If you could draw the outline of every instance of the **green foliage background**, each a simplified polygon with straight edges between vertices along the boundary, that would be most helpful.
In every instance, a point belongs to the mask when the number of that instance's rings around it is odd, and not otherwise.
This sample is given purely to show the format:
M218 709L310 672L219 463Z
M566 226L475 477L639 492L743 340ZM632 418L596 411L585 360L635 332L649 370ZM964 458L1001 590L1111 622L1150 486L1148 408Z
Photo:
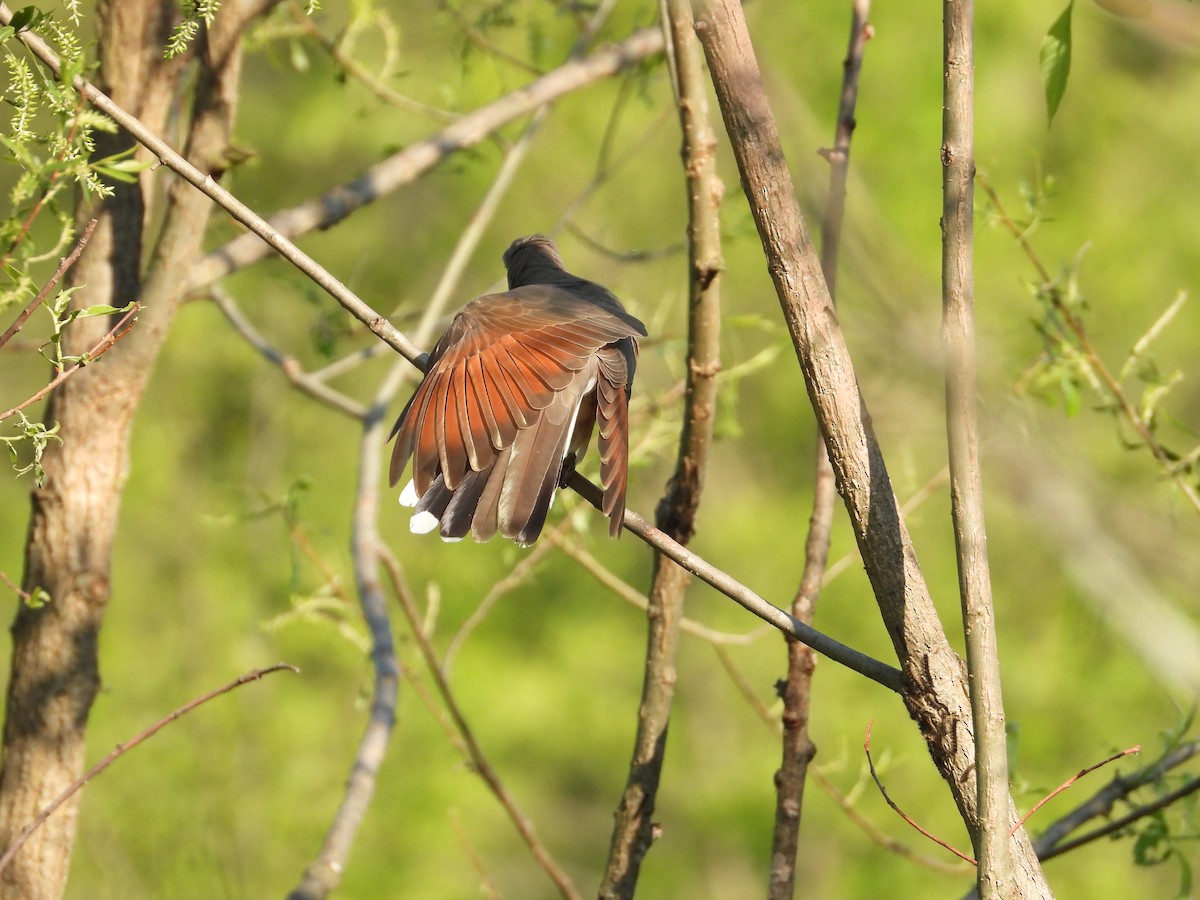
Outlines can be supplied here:
M357 430L298 394L233 334L209 303L183 308L138 419L102 655L104 690L92 714L89 742L95 759L182 702L252 667L286 659L303 670L247 687L181 720L100 777L84 794L71 897L278 897L318 849L363 727L369 660L328 621L265 626L326 584L289 535L281 500L343 585L353 587L347 548ZM1073 772L1135 742L1154 752L1194 701L1161 683L1065 575L1056 523L1034 515L1017 488L1024 457L1052 458L1091 495L1100 525L1128 544L1157 587L1193 617L1200 612L1200 575L1191 560L1200 528L1144 452L1127 452L1107 414L1065 415L1011 391L1041 349L1030 267L980 203L976 263L991 556L1019 801L1027 807ZM1076 7L1072 80L1049 132L1037 61L1041 38L1058 11L1024 0L978 9L978 166L1017 209L1018 186L1052 173L1057 189L1034 242L1054 268L1091 242L1079 273L1094 339L1114 367L1179 290L1200 286L1195 149L1200 143L1196 46L1172 45L1086 4ZM629 754L640 685L644 620L568 559L551 556L532 581L504 599L459 653L451 679L479 740L550 848L586 895L597 885ZM840 298L843 321L901 500L917 491L944 463L938 331L941 24L937 4L878 4L862 80ZM694 548L782 606L796 589L809 502L812 419L725 141L725 369L774 351L770 363L730 383ZM640 897L760 897L768 865L777 743L705 643L685 636L658 820L664 831L644 867ZM499 253L513 237L550 228L593 176L612 112L612 169L573 219L585 233L617 250L675 248L685 237L679 141L663 66L582 90L557 105L459 290L464 302L499 282ZM553 892L501 812L406 683L390 756L346 875L343 897L468 897L480 890L465 842L507 897L550 897ZM437 128L380 104L311 46L278 36L284 16L247 63L237 142L256 153L226 184L260 213L296 204ZM487 142L301 245L377 308L413 321L500 160ZM923 825L965 849L970 844L901 702L878 687L826 661L816 676L811 722L821 768L867 818L923 855L940 856L863 785L861 738L873 720L873 747L892 796ZM829 144L849 17L844 4L759 3L747 10L800 195L819 210L828 170L814 150ZM631 475L631 507L650 514L672 465L675 406L655 403L681 376L686 260L677 252L639 263L618 262L565 233L562 252L573 270L610 285L650 327L635 397L642 435L657 427ZM960 894L970 876L938 874L878 848L813 784L805 794L800 896L922 898ZM401 72L390 85L430 104L467 111L523 84L530 76L471 47L434 4L377 3L398 29ZM284 264L271 260L227 283L264 332L311 367L370 342L348 318ZM441 648L522 552L502 543L449 545L412 536L391 501L382 524L414 581L440 596L435 640ZM1173 897L1180 883L1177 865L1135 866L1130 843L1100 842L1047 865L1061 897ZM568 52L576 30L563 7L532 1L495 5L490 39L548 69ZM854 565L821 596L817 625L884 660L892 655L862 571ZM923 564L950 633L959 630L953 545L944 488L909 517ZM1189 372L1167 403L1181 450L1200 420L1195 349L1200 313L1192 304L1154 346L1160 368ZM781 639L769 634L730 653L759 702L771 708L785 658ZM646 586L651 557L635 539L607 542L596 516L578 513L591 552L636 587ZM20 573L28 482L0 478L0 571ZM20 399L44 383L45 367L34 354L0 354L0 401ZM751 632L757 623L727 599L693 586L688 615L714 628ZM615 40L656 18L653 3L621 3L603 36ZM1110 777L1107 770L1050 804L1033 824L1050 822ZM365 398L390 362L377 360L337 384ZM383 43L368 32L357 48L363 62L378 65ZM402 658L421 675L416 653L397 620ZM839 519L834 558L853 544ZM332 614L361 632L352 606ZM469 2L462 13L477 21L490 7ZM340 22L344 4L326 2L325 18ZM213 245L237 232L219 220Z

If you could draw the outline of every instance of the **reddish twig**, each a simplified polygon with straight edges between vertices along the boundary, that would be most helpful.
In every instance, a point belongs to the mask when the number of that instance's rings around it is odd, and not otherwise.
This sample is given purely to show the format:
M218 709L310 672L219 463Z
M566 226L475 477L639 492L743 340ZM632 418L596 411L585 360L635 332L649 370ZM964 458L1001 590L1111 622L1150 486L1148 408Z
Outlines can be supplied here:
M201 705L246 683L259 680L265 676L284 669L297 673L301 670L296 666L281 662L268 667L253 670L242 675L230 682L195 699L176 709L127 742L118 744L102 759L76 780L25 826L0 858L0 873L5 869L33 832L45 822L60 806L119 758L182 716Z
M1146 805L1135 808L1130 812L1074 839L1057 845L1038 858L1045 860L1060 855L1103 837L1118 832L1138 820L1168 807L1187 796L1200 790L1200 777L1190 779L1179 788Z
M17 333L32 314L44 301L54 287L79 257L96 227L98 220L93 219L88 222L70 254L61 260L57 269L34 299L29 303L12 324L0 337L0 347L4 346Z
M21 598L22 602L28 603L31 595L27 592L23 590L9 578L5 572L0 571L0 580L15 593Z
M132 328L134 318L141 308L141 304L135 301L126 314L88 351L71 367L62 371L41 389L17 405L0 414L0 422L23 410L43 398L81 368L94 361L106 352Z
M1030 809L1010 831L1010 834L1014 833L1044 805L1059 794L1070 788L1076 781L1090 773L1128 755L1140 753L1141 749L1140 745L1135 745L1125 750L1117 753L1096 764L1082 769L1044 797Z
M892 800L878 776L873 761L870 750L871 729L873 724L873 720L867 725L864 748L870 771L871 776L886 802L900 817L925 837L953 853L957 856L973 865L979 865L975 859L957 849L948 843L930 833L911 818Z

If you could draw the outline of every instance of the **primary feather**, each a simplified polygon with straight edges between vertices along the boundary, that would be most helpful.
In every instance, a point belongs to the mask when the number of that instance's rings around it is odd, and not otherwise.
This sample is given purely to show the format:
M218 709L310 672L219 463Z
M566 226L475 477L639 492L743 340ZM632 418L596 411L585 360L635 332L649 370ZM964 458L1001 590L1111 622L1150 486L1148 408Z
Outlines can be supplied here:
M541 532L565 466L582 454L597 423L604 513L610 518L610 535L618 534L624 511L628 459L628 403L637 358L638 340L647 330L606 288L566 272L554 241L537 235L515 241L504 254L509 290L476 298L459 312L430 355L426 375L396 422L389 480L395 486L411 457L413 478L401 493L401 502L415 509L409 528L417 534L437 530L445 540L459 540L468 533L479 543L499 533L525 547L535 541Z

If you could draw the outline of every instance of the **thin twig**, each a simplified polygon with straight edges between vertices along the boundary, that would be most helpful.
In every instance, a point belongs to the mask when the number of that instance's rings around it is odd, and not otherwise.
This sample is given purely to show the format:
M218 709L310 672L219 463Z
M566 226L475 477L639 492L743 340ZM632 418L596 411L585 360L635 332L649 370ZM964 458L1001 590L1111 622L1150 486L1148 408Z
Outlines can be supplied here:
M22 402L11 408L0 413L0 422L39 401L83 367L95 361L112 347L132 328L135 317L141 308L141 303L133 302L132 307L103 337L72 366L62 371L42 388Z
M1081 778L1092 772L1128 755L1140 753L1141 749L1140 745L1136 745L1113 755L1100 762L1080 770L1065 781L1058 787L1039 800L1011 829L1010 833L1014 833L1019 828L1043 806L1052 799L1072 786Z
M1039 857L1043 860L1050 859L1107 836L1118 832L1140 819L1153 814L1200 790L1200 777L1194 777L1175 790L1164 795L1151 803L1137 807L1127 814L1093 830L1056 846Z
M1196 511L1200 513L1200 493L1188 479L1185 472L1178 469L1172 456L1158 440L1122 387L1119 380L1106 365L1093 344L1082 320L1069 306L1029 239L1027 233L1008 214L997 192L987 179L979 176L979 183L988 196L999 221L1014 237L1036 271L1046 294L1056 313L1066 324L1078 345L1078 350L1090 370L1116 405L1120 413L1155 459Z
M1107 785L1086 801L1047 827L1034 842L1040 859L1048 859L1064 851L1059 849L1068 835L1092 819L1110 814L1115 803L1126 799L1135 791L1142 787L1159 781L1166 773L1200 755L1200 741L1192 741L1169 749L1158 761L1127 775L1118 775ZM1072 847L1081 845L1073 842Z
M30 823L23 827L11 844L0 858L0 873L5 869L32 833L46 821L61 805L124 754L133 749L179 718L211 700L247 683L259 680L267 675L284 670L300 673L300 668L283 662L264 668L255 669L216 689L202 695L174 710L127 742L117 744L109 753L77 779L40 812Z
M484 753L460 708L430 642L421 625L421 618L398 561L386 546L379 544L375 550L388 573L394 591L413 638L437 687L443 702L463 740L471 765L502 805L537 861L554 883L563 897L578 900L581 896L575 889L568 875L558 865L537 836L530 821L518 807Z
M870 771L871 776L886 802L900 817L921 834L930 840L948 850L960 858L973 865L978 865L976 860L929 832L917 823L900 808L890 796L878 776L875 768L870 749L871 728L874 722L870 722L867 727L864 748Z
M61 260L59 266L34 299L25 307L12 324L0 337L0 347L6 345L21 328L29 317L44 301L63 276L81 255L98 223L97 219L92 219L85 226L70 254Z
M812 678L816 663L815 651L800 642L787 642L787 676L777 687L783 703L780 767L775 776L776 802L768 892L769 900L791 900L795 893L796 861L805 783L809 765L816 752L808 731ZM836 305L836 289L851 140L856 125L855 112L863 55L869 35L870 0L854 0L847 51L843 64L843 74L833 149L824 154L830 165L830 185L821 228L821 265L832 303ZM813 501L804 551L804 566L791 610L792 616L808 624L813 623L817 600L825 578L837 495L833 470L823 438L818 434L814 456Z
M291 384L302 392L325 405L352 418L360 420L365 417L367 410L362 404L331 388L305 371L297 358L279 350L269 343L241 311L233 297L220 285L213 285L209 290L210 297L238 334L267 360L277 366Z
M288 2L288 9L295 24L302 34L314 41L350 77L356 80L379 99L399 109L444 122L451 122L459 118L455 114L420 102L395 91L355 60L353 56L342 49L341 42L329 39L297 2Z
M0 571L0 580L22 600L22 602L28 603L31 599L31 595L10 579L5 572Z
M449 814L452 828L465 855L480 878L480 891L483 895L491 900L503 900L503 895L480 855L471 842L456 810L452 809Z

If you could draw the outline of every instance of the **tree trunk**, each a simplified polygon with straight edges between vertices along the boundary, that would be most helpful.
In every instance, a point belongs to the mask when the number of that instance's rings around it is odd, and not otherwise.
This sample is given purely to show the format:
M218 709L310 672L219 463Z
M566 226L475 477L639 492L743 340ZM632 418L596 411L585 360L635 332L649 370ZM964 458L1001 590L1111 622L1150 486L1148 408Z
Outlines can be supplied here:
M180 180L172 182L153 260L142 275L143 236L151 185L148 174L138 185L117 185L116 194L97 209L80 209L78 219L99 218L96 233L71 274L77 305L144 303L137 326L101 360L66 381L52 394L45 419L60 423L61 444L51 445L44 459L46 484L32 493L23 582L25 590L45 589L52 600L40 610L20 606L12 627L13 649L0 770L0 842L6 847L25 824L78 777L83 768L87 717L100 684L96 641L111 591L111 560L121 494L128 471L128 439L133 418L181 297L179 275L199 255L209 201ZM183 59L164 61L163 51L176 15L176 5L168 0L102 0L98 10L101 88L159 134L184 70ZM198 40L199 72L188 140L188 156L200 167L220 158L227 140L239 63L236 37L245 21L265 4L257 2L226 3L214 27ZM77 801L70 801L35 832L2 875L0 897L28 899L60 897L65 888L77 818ZM65 351L76 354L91 346L113 323L98 318L77 320L65 332ZM101 156L130 145L131 137L119 133L97 148Z

